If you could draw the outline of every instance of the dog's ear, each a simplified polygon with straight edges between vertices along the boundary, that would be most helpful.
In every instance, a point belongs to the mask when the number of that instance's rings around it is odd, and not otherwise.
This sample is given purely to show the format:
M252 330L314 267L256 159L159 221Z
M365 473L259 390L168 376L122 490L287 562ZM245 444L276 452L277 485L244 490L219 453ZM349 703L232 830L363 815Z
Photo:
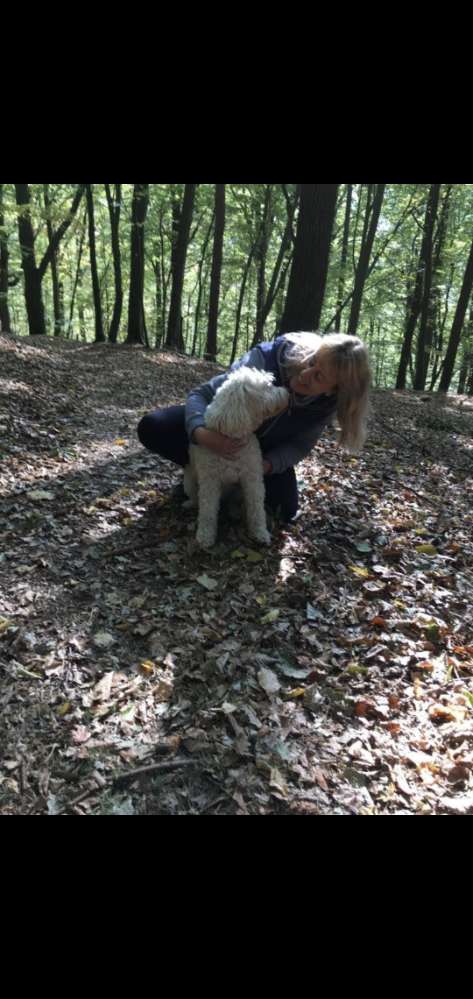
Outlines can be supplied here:
M238 384L233 384L231 392L222 397L222 411L220 415L221 427L221 432L225 433L231 436L240 436L252 432L253 424L253 416L251 402L251 394L243 382Z

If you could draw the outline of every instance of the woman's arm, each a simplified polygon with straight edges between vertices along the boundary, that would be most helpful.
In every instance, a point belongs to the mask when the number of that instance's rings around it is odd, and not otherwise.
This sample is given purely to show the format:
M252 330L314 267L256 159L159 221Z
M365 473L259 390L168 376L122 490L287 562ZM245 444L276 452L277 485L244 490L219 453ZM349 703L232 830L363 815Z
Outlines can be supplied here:
M270 463L274 474L280 474L301 461L309 455L322 433L324 428L330 422L333 413L326 417L322 417L320 421L295 435L291 440L273 448L264 454L264 460ZM264 449L264 437L259 443Z

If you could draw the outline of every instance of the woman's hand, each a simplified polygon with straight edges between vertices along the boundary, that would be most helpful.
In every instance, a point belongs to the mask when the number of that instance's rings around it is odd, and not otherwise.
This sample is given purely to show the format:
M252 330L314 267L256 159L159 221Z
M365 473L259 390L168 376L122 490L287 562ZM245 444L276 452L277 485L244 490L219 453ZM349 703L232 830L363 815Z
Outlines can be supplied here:
M234 438L203 427L198 427L194 432L192 438L193 442L205 447L211 451L228 460L235 460L245 441L240 438Z

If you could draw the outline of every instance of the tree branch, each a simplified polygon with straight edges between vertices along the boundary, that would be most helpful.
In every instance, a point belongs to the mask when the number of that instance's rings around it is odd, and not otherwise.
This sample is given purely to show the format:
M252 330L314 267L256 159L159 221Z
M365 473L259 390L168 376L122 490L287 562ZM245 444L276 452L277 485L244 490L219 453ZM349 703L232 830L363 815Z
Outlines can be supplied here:
M62 237L70 225L77 211L83 194L85 190L85 184L78 186L69 214L63 221L56 231L48 247L38 268L40 281L42 279L47 268L53 256L56 251Z

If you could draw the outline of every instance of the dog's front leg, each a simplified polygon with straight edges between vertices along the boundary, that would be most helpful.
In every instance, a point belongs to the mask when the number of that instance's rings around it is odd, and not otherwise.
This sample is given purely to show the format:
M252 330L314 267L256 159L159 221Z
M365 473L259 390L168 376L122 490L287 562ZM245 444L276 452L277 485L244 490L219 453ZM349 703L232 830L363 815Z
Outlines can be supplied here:
M184 479L183 483L184 491L188 499L183 504L183 508L187 509L197 507L198 496L197 481L196 475L191 463L190 463L184 467Z
M240 479L245 502L248 531L251 537L263 544L270 544L271 540L271 536L267 529L265 508L264 504L265 498L265 489L262 468L250 467Z
M218 516L221 494L221 484L219 478L210 479L206 477L205 479L199 479L198 518L198 525L196 537L198 544L205 548L209 548L214 545L217 537Z

